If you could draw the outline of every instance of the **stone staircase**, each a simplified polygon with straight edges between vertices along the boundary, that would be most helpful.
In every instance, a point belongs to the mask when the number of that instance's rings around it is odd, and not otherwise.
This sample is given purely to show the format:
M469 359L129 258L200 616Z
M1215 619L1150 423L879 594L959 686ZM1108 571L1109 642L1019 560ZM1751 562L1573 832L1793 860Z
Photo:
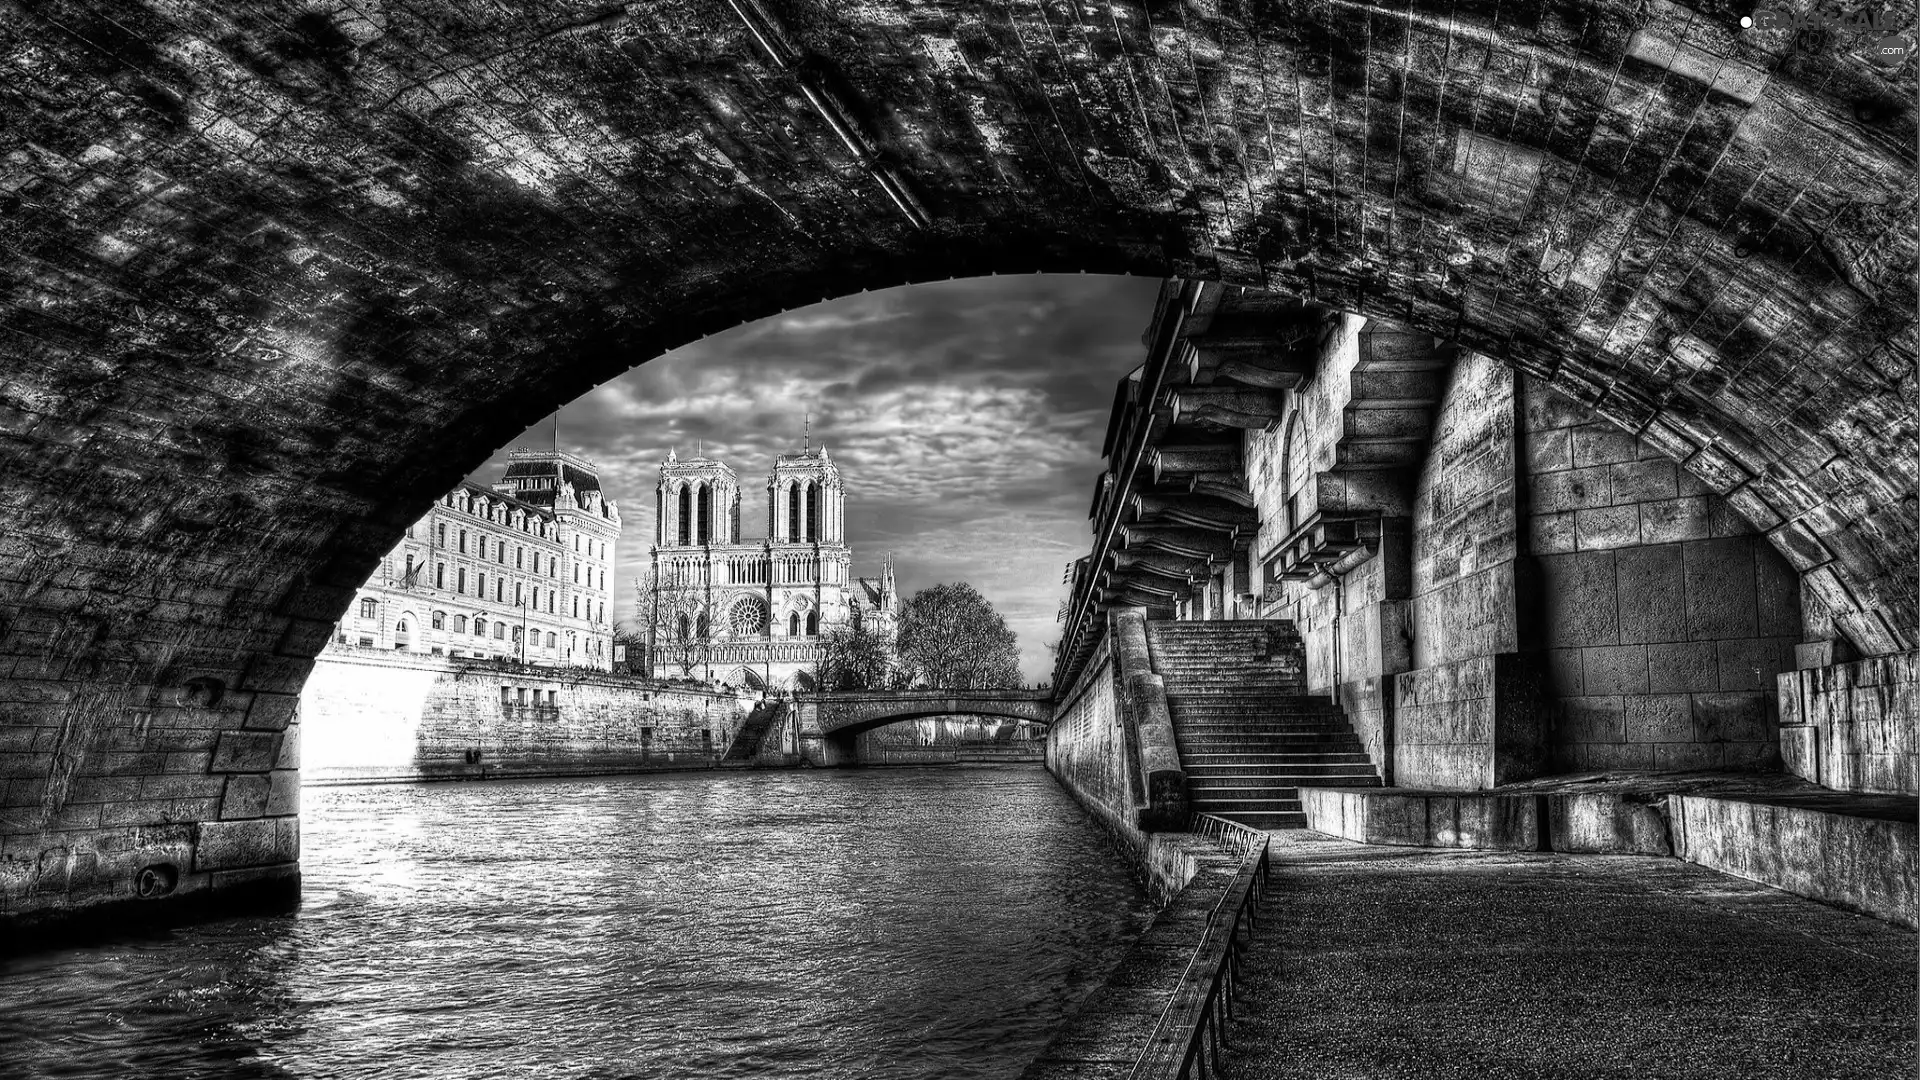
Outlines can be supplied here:
M1265 829L1305 827L1305 817L1299 794L1300 787L1379 787L1379 777L1339 705L1304 692L1304 653L1292 623L1284 621L1150 622L1147 627L1153 668L1163 679L1192 809Z
M757 756L762 742L773 723L782 716L786 704L782 701L765 701L755 707L735 734L727 750L719 762L723 765L749 765Z

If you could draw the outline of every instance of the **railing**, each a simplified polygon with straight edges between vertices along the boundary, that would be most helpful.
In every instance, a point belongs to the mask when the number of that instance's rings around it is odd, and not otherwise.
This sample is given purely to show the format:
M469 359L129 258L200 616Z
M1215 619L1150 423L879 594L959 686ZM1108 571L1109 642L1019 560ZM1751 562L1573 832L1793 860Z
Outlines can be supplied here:
M1267 840L1263 831L1229 819L1201 813L1190 814L1190 831L1205 837L1243 861L1248 858Z
M1233 882L1210 913L1201 940L1160 1017L1139 1060L1128 1074L1129 1080L1201 1080L1222 1075L1221 1058L1245 948L1255 927L1257 911L1266 887L1269 865L1267 837L1262 834L1248 856L1242 859ZM1241 843L1238 832L1221 828L1217 835ZM1258 833L1232 822L1197 815L1247 832Z

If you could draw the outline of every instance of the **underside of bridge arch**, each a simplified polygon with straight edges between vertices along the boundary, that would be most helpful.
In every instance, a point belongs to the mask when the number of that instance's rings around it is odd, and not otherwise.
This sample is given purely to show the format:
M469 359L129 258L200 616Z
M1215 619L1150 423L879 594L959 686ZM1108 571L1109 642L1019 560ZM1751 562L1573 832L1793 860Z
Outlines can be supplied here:
M1030 724L1043 728L1052 724L1049 718L1038 718L1029 710L1010 709L1003 711L984 708L967 710L963 712L946 709L915 710L873 718L863 717L856 721L839 726L823 727L823 734L838 738L848 738L891 725L919 720L955 717L971 717L990 718Z
M0 908L14 914L127 897L141 864L175 865L181 891L286 880L298 849L288 798L295 696L336 615L403 528L499 443L559 404L664 349L772 312L861 289L970 274L1085 271L1213 278L1392 320L1517 366L1692 464L1821 573L1866 653L1913 647L1915 306L1914 66L1879 68L1853 36L1740 29L1744 5L1603 0L1549 4L1302 2L676 0L473 6L435 0L107 3L15 1L0 6L0 461L10 502L0 583L0 655L6 664Z

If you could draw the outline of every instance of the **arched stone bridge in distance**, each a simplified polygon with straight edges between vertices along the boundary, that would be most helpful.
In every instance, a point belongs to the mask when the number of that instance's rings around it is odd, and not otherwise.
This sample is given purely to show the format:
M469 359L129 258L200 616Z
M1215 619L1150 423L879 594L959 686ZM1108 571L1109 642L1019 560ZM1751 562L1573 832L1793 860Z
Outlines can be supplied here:
M1051 690L1009 689L984 689L972 690L936 688L898 691L850 691L806 694L799 701L816 714L820 734L831 736L848 736L892 723L937 716L994 716L1040 724L1051 724L1053 716L1053 695Z

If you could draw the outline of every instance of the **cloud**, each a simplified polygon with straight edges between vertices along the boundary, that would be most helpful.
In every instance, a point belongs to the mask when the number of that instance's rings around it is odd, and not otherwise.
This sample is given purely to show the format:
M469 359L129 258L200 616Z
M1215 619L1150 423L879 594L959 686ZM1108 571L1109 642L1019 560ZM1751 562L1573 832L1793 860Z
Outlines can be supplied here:
M1144 358L1142 339L1160 282L1150 279L1045 275L968 279L858 294L739 326L646 362L565 406L560 418L560 444L600 465L603 488L620 504L625 524L616 555L623 592L643 575L654 530L653 489L669 449L688 455L697 447L731 465L742 476L744 532L756 537L765 533L764 479L776 454L799 448L804 420L840 465L848 486L847 525L857 573L870 576L891 555L906 594L946 581L970 581L995 604L1018 635L1027 679L1048 677L1063 565L1085 553L1091 542L1086 514L1116 382ZM482 484L498 478L506 447L472 475ZM514 443L547 446L552 430L543 422Z

